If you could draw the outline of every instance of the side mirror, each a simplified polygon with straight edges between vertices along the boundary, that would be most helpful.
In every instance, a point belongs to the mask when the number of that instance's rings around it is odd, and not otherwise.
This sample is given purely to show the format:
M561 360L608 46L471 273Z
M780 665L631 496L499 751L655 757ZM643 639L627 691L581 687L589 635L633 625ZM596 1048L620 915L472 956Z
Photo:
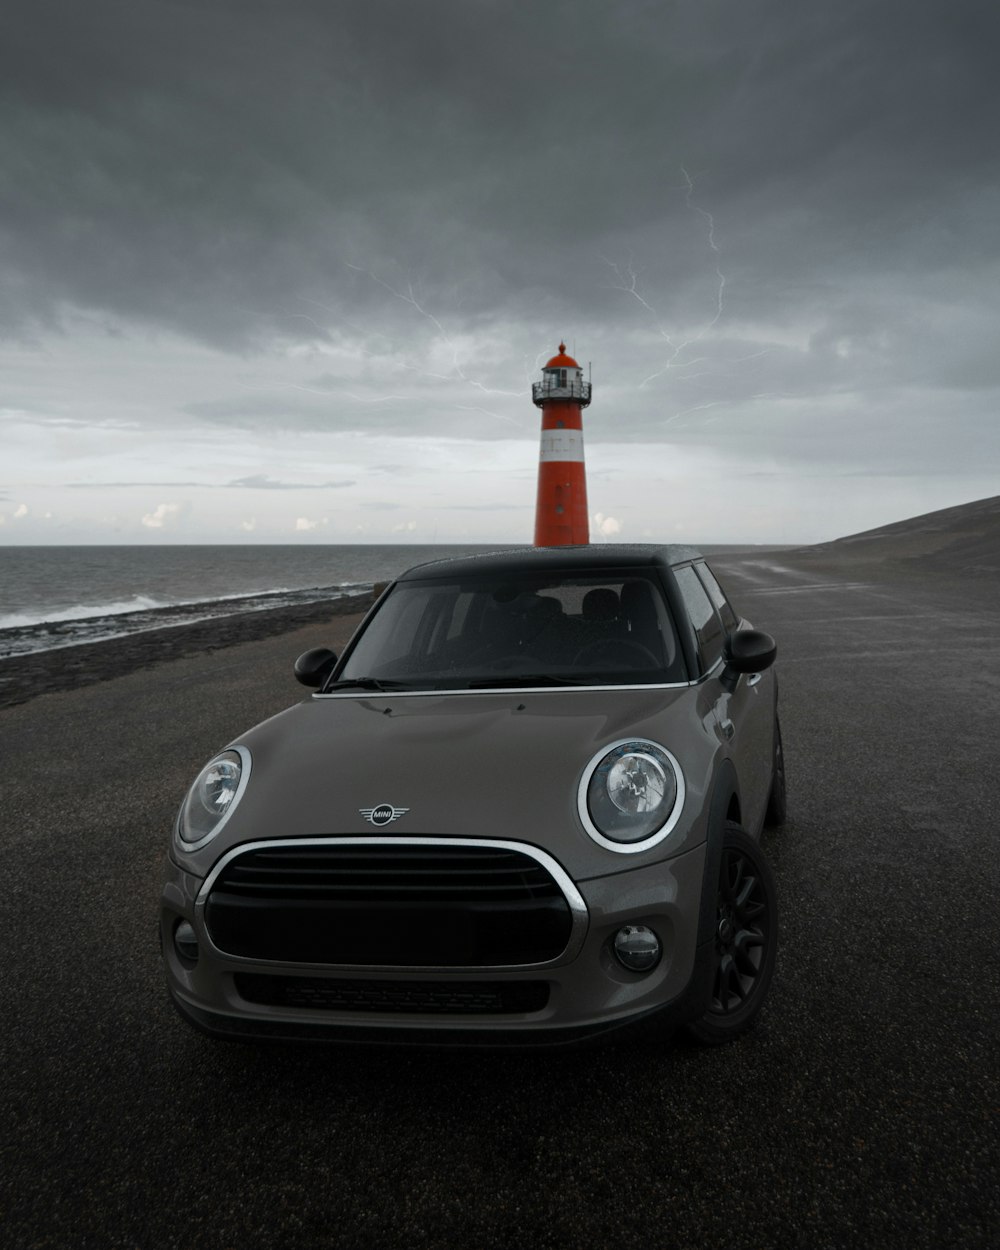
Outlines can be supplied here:
M297 680L302 684L309 687L319 687L327 680L337 661L337 654L327 648L314 648L300 655L294 663L294 674Z
M777 644L769 634L755 629L737 630L727 637L723 650L725 666L720 680L724 688L731 693L735 690L740 675L764 671L774 663L777 652Z

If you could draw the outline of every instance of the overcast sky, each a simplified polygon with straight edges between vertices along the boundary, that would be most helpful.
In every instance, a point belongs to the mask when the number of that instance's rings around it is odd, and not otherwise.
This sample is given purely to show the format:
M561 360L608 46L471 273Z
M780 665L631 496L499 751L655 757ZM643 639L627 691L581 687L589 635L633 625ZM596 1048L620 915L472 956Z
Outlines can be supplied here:
M0 542L530 542L540 429L529 386L562 338L594 380L585 433L593 538L779 542L818 541L998 492L1000 349L1000 7L986 0L448 0L5 0L0 74Z

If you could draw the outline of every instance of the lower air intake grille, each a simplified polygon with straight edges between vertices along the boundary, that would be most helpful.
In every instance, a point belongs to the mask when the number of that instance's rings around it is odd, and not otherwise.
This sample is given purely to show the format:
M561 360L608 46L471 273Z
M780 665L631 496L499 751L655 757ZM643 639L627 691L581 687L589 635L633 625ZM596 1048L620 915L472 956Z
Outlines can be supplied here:
M348 980L291 977L240 973L235 976L236 989L247 1002L274 1006L326 1010L395 1013L444 1014L505 1014L537 1012L547 1005L550 990L545 982L515 982L511 983Z
M543 963L558 957L567 947L572 928L571 908L556 881L542 864L524 852L493 846L331 843L327 844L293 844L250 848L226 864L208 894L205 920L215 947L234 956L270 961L389 967L491 967Z

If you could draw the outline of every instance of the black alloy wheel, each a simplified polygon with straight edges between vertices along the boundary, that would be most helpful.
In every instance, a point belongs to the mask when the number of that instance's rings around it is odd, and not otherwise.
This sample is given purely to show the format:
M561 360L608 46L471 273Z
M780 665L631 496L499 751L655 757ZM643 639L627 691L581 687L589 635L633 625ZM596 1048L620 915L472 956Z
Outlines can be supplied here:
M739 826L729 823L725 831L718 886L713 980L709 1008L700 1019L688 1025L689 1032L701 1043L712 1045L725 1043L741 1035L754 1024L766 998L774 970L777 947L777 908L773 874L759 845Z

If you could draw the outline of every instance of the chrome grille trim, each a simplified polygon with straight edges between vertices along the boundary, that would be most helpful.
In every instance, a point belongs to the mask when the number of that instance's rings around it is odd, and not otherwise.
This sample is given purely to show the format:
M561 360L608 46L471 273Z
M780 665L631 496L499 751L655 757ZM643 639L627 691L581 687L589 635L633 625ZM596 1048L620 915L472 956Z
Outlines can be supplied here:
M195 924L199 938L218 959L232 966L344 968L369 973L374 970L399 972L430 971L452 974L466 971L476 973L548 968L562 965L574 959L582 947L589 920L587 905L569 875L550 854L530 844L508 840L438 837L427 836L393 837L336 836L275 839L242 843L232 848L219 859L201 885L195 903ZM205 920L205 910L208 898L217 879L232 860L251 851L297 847L367 847L371 846L494 849L520 853L534 860L548 872L559 888L570 910L571 922L570 937L562 953L549 961L526 964L449 966L427 965L324 964L244 958L219 950L211 940Z

